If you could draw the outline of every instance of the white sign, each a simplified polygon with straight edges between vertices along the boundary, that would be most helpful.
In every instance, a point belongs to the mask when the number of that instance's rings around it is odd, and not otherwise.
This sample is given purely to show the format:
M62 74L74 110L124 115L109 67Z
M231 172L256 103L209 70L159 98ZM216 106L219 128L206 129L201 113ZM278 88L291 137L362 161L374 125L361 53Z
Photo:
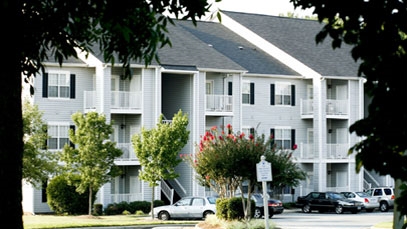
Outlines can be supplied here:
M268 162L264 160L262 160L262 161L256 164L257 176L257 181L259 182L268 181L272 181L272 174L271 163Z

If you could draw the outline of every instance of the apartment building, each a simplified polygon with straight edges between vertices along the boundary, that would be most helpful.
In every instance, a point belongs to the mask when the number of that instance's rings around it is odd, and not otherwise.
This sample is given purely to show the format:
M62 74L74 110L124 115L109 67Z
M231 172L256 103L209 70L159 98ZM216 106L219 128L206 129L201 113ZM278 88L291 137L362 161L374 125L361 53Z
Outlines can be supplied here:
M347 154L348 149L360 139L346 130L352 123L363 117L364 105L363 79L357 76L357 64L350 58L349 47L333 51L328 41L320 45L315 45L314 36L322 27L317 21L233 12L223 12L222 22L198 22L197 27L188 21L176 21L175 26L170 26L168 31L173 47L165 47L159 50L160 63L153 63L147 67L142 63L132 63L132 78L124 78L121 64L112 65L104 62L101 55L82 56L78 60L70 59L61 67L56 63L46 63L46 73L37 75L34 80L35 93L31 100L43 111L51 138L48 145L50 150L59 151L68 140L68 131L73 124L71 117L72 113L95 111L105 114L109 122L113 123L114 131L112 138L124 154L114 162L122 168L123 174L104 185L98 193L96 202L105 205L122 201L151 200L153 190L137 176L141 166L132 148L130 136L140 132L141 127L154 128L161 113L169 120L180 109L189 116L190 140L179 154L193 153L201 135L212 126L233 125L234 129L246 132L256 131L260 134L273 135L277 144L282 147L291 149L294 144L299 147L294 151L295 161L308 173L308 178L298 187L293 187L295 196L302 195L312 190L361 190L373 181L383 184L382 178L364 171L355 173L355 156ZM176 169L180 176L176 179L162 181L153 196L170 202L186 195L205 195L210 191L196 183L193 168L182 162ZM46 202L45 190L35 189L25 183L23 190L23 207L25 212L42 213L51 211ZM291 192L285 197L289 202L292 198Z

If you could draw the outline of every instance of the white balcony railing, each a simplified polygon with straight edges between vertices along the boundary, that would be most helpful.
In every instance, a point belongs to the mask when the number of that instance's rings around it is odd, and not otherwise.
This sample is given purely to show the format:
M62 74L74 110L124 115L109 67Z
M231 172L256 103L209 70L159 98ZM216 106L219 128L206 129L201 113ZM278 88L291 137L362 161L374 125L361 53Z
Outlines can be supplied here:
M123 153L120 157L115 159L115 160L119 161L132 160L138 160L136 156L131 143L116 143L116 148L120 149L124 152Z
M344 159L348 157L347 152L348 154L348 144L344 143L346 144L327 144L327 158L330 159Z
M126 194L110 194L111 202L114 203L126 202L141 201L143 200L143 196L142 193L128 193Z
M141 92L134 92L116 91L112 91L111 94L111 101L112 101L111 105L111 109L141 109Z
M310 143L301 143L299 148L301 149L295 151L294 156L298 158L305 159L314 159L314 144Z
M345 116L349 114L348 109L348 100L341 100L327 99L326 104L325 111L326 115ZM313 100L307 99L301 99L301 103L300 108L301 115L313 115L314 113Z
M207 94L206 97L206 111L219 112L233 112L233 105L232 100L233 102L233 97L228 95L221 95Z
M141 109L142 105L142 97L141 99L142 92L139 91L137 92L115 91L111 91L111 109ZM96 91L85 91L84 94L84 109L87 110L95 110L96 108Z
M347 155L349 147L347 143L343 143L345 144L326 144L327 150L326 149L326 154L324 154L324 159L344 159L348 158L348 155ZM313 159L318 157L318 155L315 155L314 150L314 144L310 143L300 143L300 145L299 150L294 151L294 156L300 159Z

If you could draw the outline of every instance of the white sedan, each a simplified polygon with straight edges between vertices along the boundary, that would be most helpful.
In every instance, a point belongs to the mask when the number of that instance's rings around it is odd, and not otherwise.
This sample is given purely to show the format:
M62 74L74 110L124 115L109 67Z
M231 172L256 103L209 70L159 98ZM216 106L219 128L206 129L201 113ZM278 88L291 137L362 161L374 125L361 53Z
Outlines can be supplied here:
M365 209L367 213L368 212L372 212L375 208L379 208L379 204L378 199L379 198L370 196L367 193L363 192L341 192L345 197L349 199L358 201L363 203L363 209Z
M216 197L184 197L175 203L171 205L160 206L153 209L154 217L161 220L178 219L204 219L207 215L216 213Z

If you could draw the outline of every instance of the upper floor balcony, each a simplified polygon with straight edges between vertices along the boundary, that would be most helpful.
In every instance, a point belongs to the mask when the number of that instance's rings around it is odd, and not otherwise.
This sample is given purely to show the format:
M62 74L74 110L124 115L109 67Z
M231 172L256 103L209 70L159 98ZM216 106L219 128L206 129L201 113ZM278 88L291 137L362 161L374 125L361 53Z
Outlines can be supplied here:
M216 116L220 115L223 116L232 115L233 111L233 96L228 95L224 95L206 94L206 108L205 106L206 115L211 115Z
M140 113L142 108L142 92L140 91L133 92L123 91L111 91L111 103L110 105L111 109L111 113ZM96 110L97 98L96 91L84 91L84 111L87 112Z
M322 159L347 159L348 157L348 151L349 147L347 143L337 144L339 143L330 143L326 144L326 151L322 153ZM294 152L294 156L298 159L306 160L307 159L315 159L319 158L319 153L314 151L315 147L313 143L301 143L299 149Z
M136 161L138 160L132 146L132 143L116 143L116 148L121 149L123 153L120 157L116 158L115 161Z
M327 118L333 118L344 119L348 118L349 113L348 109L349 103L349 101L345 99L346 100L327 99L326 101L326 105L324 109L325 114ZM310 99L301 99L300 111L301 113L302 118L312 118L314 114L314 100Z

